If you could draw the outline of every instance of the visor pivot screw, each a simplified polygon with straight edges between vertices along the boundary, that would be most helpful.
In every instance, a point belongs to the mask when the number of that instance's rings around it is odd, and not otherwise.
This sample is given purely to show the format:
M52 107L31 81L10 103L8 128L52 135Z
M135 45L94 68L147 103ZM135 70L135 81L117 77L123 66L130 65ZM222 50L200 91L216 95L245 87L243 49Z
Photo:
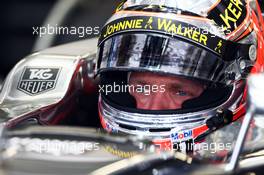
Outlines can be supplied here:
M257 57L257 50L255 45L251 45L249 49L249 57L251 61L255 61Z
M225 111L221 108L219 109L217 109L217 113L219 114L223 114L224 112Z
M246 69L246 63L243 59L240 63L240 67L242 70Z

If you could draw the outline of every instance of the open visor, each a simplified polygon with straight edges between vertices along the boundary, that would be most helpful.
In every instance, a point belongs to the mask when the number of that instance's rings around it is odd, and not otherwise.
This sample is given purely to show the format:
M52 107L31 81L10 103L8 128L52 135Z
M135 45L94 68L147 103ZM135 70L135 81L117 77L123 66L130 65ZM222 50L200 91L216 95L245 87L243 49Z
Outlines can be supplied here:
M192 78L197 78L203 80L223 83L227 83L228 80L225 79L225 71L230 63L223 60L217 55L205 49L176 38L173 38L157 34L142 34L139 33L135 34L126 34L113 36L100 45L98 53L98 57L97 74L103 72L112 70L133 71L147 71L170 74Z

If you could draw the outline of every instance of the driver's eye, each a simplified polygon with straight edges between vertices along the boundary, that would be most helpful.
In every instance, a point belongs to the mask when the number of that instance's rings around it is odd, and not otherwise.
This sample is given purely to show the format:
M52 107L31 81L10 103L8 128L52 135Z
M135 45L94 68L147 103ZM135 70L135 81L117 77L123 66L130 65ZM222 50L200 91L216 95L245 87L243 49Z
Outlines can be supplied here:
M185 91L181 90L180 90L175 93L175 94L179 96L189 96L189 93Z
M144 86L143 85L142 89L136 91L136 93L140 95L145 95L143 96L147 95L150 95L151 94L151 90L147 88Z
M143 88L139 90L136 90L134 93L141 95L144 95L147 91Z
M170 91L172 95L184 97L189 96L191 96L191 93L188 91L184 90L180 87L176 86L171 86Z

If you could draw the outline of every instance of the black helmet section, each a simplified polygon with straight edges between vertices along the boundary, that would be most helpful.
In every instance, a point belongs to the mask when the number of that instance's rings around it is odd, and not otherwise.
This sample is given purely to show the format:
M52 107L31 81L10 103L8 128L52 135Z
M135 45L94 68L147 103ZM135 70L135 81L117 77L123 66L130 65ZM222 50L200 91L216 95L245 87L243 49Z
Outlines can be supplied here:
M133 109L136 108L136 102L134 98L130 95L129 91L128 86L126 86L128 83L127 78L128 80L128 72L118 71L112 71L108 72L105 72L100 75L100 90L101 97L109 103L115 105L113 106L118 106L122 108L129 108Z

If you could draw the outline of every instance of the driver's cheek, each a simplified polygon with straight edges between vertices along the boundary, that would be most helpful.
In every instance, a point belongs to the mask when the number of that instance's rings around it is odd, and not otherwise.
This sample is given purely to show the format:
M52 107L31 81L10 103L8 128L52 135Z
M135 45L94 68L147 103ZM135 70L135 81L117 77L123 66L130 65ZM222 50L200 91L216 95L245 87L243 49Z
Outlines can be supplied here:
M168 93L152 93L149 95L145 95L140 97L140 98L136 96L135 97L137 103L137 107L138 109L153 110L165 110L176 109L180 109L182 106L183 101L184 103L184 99L179 98L177 99L173 99L176 98L172 96Z

